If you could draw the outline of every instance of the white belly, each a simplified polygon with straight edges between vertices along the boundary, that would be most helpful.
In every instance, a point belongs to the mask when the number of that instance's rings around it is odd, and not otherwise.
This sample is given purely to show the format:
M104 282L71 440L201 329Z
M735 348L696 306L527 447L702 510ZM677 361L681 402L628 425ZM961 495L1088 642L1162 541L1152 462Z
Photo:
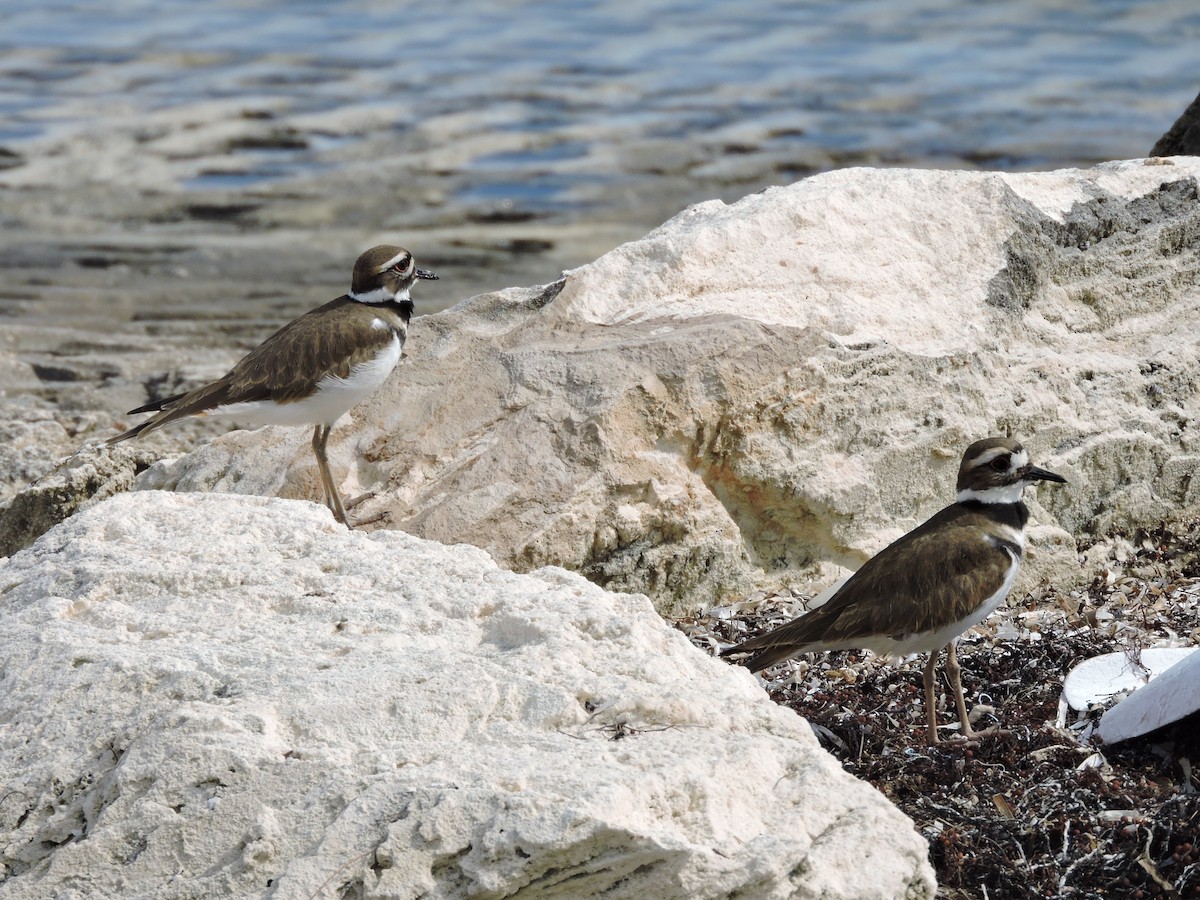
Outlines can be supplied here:
M392 342L371 361L354 366L346 378L330 375L319 382L316 391L308 397L286 403L260 401L229 404L215 408L207 414L235 418L241 421L261 425L330 425L382 385L400 360L402 343L397 335L393 335Z

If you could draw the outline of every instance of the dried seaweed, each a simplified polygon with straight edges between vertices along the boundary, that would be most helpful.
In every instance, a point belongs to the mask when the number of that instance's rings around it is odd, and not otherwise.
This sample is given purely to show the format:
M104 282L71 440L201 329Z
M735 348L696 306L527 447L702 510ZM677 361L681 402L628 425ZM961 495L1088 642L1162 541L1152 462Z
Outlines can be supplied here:
M982 727L996 722L1008 730L975 746L925 746L920 657L890 664L863 652L814 654L785 662L763 673L770 696L807 718L821 742L851 773L870 782L907 813L927 840L943 898L1000 900L1034 897L1200 897L1200 773L1200 721L1186 721L1112 748L1088 743L1088 726L1103 710L1063 715L1060 705L1062 679L1076 663L1105 652L1123 651L1132 655L1149 646L1193 646L1200 642L1200 520L1192 520L1087 551L1106 562L1106 569L1085 589L1060 592L1049 586L1016 598L960 641L959 653L968 705ZM793 588L774 595L758 593L735 605L706 610L676 623L699 646L713 652L794 618L805 610L805 590ZM942 685L939 701L941 723L956 721Z

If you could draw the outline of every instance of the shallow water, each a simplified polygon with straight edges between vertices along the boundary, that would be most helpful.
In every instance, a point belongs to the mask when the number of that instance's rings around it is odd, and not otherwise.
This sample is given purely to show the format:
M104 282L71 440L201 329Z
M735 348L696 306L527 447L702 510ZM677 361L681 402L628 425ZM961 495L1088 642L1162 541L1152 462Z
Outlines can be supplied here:
M1022 0L1002 4L921 0L800 3L764 0L733 5L706 0L507 3L466 0L447 4L136 0L100 4L55 1L0 4L0 146L24 156L55 137L103 134L139 116L233 99L244 103L246 115L270 116L281 125L273 140L233 142L226 149L237 164L179 172L177 183L191 190L242 189L337 169L355 143L392 132L402 147L407 133L433 122L432 140L455 142L481 134L499 136L446 161L463 176L445 201L468 209L577 210L632 203L646 176L680 169L707 178L747 184L778 182L846 163L980 166L1005 169L1049 168L1145 154L1196 92L1200 7L1190 3L1101 0L1087 4ZM372 125L340 128L329 112L359 110Z

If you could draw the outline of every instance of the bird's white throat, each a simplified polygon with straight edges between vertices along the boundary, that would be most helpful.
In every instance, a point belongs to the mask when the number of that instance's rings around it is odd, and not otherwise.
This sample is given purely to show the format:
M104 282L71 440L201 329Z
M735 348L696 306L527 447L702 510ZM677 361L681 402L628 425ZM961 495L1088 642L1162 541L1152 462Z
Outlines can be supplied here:
M366 304L380 304L390 302L405 302L410 300L409 292L410 288L406 287L399 292L394 294L385 287L378 287L369 291L361 292L348 291L348 296L355 301Z
M957 502L962 503L970 501L976 501L988 504L1013 504L1021 501L1025 482L1018 482L1010 485L989 487L981 490L966 488L957 493Z

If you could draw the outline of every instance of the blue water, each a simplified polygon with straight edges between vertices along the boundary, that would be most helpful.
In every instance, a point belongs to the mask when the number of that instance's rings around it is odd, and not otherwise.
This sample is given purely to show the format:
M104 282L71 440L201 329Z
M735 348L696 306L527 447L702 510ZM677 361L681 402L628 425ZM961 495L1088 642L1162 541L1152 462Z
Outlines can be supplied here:
M1123 0L976 2L937 0L826 2L655 0L647 2L299 2L146 0L18 2L0 3L0 147L22 155L107 137L140 117L182 107L204 115L206 101L242 99L249 110L269 109L276 125L296 129L300 147L231 147L229 166L178 171L178 185L195 190L248 187L339 168L356 143L392 137L406 153L428 123L442 123L423 137L479 147L444 165L457 176L452 198L469 207L500 203L542 209L606 204L622 186L635 192L660 170L754 186L845 164L966 166L1007 169L1040 169L1144 155L1200 89L1200 3ZM320 114L349 107L378 108L385 121L363 133L320 126ZM706 165L743 156L734 173ZM489 141L506 135L528 138L516 146Z

